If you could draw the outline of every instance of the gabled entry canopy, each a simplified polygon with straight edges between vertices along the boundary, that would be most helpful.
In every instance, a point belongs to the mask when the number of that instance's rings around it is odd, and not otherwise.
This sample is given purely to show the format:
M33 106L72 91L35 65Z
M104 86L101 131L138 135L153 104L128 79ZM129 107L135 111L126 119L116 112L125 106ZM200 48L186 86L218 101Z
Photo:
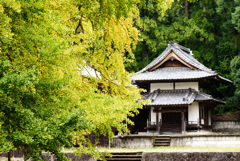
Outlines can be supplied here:
M143 100L151 100L151 103L145 104L145 106L162 106L160 107L169 106L181 106L186 105L186 106L191 104L195 101L200 102L210 102L210 101L222 104L225 104L225 102L221 100L213 98L212 96L205 93L201 91L197 91L193 89L189 88L189 89L167 90L161 90L159 89L154 91L150 93L143 94L142 96Z
M160 81L175 80L179 80L204 79L206 78L211 79L215 79L221 82L226 83L231 83L233 82L229 80L220 76L216 71L212 71L212 70L206 67L194 58L191 50L173 42L171 40L164 52L161 54L147 66L132 76L132 79L134 82L139 81L139 82L146 81L154 81L158 80Z

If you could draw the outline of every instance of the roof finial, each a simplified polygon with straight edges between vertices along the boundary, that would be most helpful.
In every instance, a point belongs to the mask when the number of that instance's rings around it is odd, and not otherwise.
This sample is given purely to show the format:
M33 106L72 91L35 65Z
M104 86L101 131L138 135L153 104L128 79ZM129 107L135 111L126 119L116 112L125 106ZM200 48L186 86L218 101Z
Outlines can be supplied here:
M172 45L174 45L174 41L170 40L172 41L169 41L170 45L174 46Z

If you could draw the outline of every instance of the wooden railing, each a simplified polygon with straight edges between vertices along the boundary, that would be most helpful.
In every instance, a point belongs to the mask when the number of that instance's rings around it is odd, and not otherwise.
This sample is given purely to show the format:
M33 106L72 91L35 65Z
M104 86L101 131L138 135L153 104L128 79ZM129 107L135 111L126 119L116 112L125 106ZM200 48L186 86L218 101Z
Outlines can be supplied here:
M156 128L157 124L158 123L154 122L148 121L148 118L147 120L147 129L149 129L153 128L157 130L157 126ZM162 124L162 120L160 118L159 125L159 132L160 134L160 129Z
M151 122L147 120L147 126L156 126L156 122Z
M189 127L194 127L198 128L198 132L200 128L201 130L202 127L200 123L200 119L198 118L197 117L197 121L186 121L186 120L185 118L184 125L184 129L186 132L186 128Z

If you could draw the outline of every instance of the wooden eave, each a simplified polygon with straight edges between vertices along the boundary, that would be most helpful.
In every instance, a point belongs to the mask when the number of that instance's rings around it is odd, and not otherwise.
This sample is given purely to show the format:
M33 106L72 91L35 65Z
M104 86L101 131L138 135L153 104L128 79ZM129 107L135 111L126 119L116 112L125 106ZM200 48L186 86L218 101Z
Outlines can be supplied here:
M231 83L229 82L219 78L218 76L208 76L210 77L197 78L181 79L177 79L161 80L135 80L135 84L153 83L162 83L177 82L196 82L205 80L209 80L209 79L217 81L221 83L229 85L233 83Z
M152 107L189 107L187 106L192 104L175 104L173 105L143 105L147 108Z
M228 85L233 84L229 82L220 78L219 76L215 76L211 79L213 79L221 83Z
M208 77L204 78L199 78L185 79L177 79L163 80L137 80L136 79L135 84L139 84L154 83L163 83L178 82L196 82L206 79L210 78L211 77Z
M213 100L196 100L193 102L199 102L200 104L200 102L204 103L208 103L209 105L209 103L217 105L220 104L227 104L225 103L220 102Z

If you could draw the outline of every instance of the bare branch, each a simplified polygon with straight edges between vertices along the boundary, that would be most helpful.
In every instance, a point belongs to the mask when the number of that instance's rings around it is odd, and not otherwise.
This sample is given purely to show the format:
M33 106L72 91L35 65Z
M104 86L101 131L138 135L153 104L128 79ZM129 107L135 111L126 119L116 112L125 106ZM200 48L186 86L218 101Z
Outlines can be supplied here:
M94 68L93 67L95 74L100 81L99 75L98 77L97 70Z
M227 57L228 56L232 57L230 58L233 59L232 54L229 54L225 56L224 59L224 61Z
M86 69L83 65L83 67L88 73L90 77L91 75L87 69L87 67Z
M75 35L76 35L79 28L80 26L83 34L84 34L84 29L82 25L82 17L80 17L78 25L75 30Z
M101 71L97 70L93 65L92 68L96 71L98 71L101 75L102 76L108 81L113 84L117 86L119 86L119 85L113 82L103 75Z
M94 31L94 25L92 20L89 21L91 22L93 31Z

